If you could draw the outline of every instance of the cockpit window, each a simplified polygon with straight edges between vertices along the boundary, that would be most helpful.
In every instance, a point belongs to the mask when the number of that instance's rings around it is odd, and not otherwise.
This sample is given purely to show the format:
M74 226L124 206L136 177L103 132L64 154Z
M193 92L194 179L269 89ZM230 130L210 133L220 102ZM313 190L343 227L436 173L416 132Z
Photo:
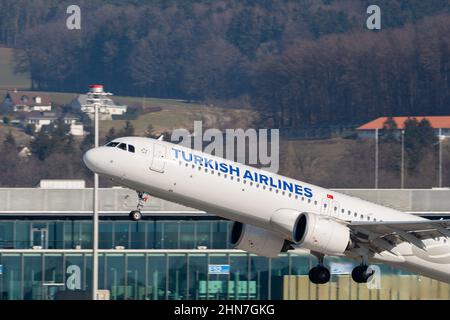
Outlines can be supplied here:
M128 152L135 153L135 147L132 145L126 145L128 144L113 141L108 143L104 146L109 147L117 147L125 151L129 150L128 151Z
M120 144L118 143L120 142L108 142L110 143L106 144L106 147L115 147Z

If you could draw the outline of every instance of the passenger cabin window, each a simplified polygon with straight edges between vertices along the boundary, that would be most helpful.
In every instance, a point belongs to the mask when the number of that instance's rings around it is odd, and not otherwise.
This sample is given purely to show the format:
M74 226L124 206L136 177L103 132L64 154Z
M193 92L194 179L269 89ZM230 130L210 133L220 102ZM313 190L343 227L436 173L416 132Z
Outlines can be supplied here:
M121 150L127 151L127 145L124 143L122 143L118 145L118 148L123 149Z
M128 145L128 151L134 153L135 153L135 147L132 145Z

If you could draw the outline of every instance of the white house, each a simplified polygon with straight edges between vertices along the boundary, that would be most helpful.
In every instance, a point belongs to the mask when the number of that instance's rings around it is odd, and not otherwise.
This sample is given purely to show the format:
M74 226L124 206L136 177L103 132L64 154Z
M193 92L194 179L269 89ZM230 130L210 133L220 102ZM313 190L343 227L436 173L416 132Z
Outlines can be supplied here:
M25 125L31 124L35 126L35 132L41 131L42 127L53 124L57 121L58 115L54 112L41 112L33 111L26 117L24 121ZM70 126L70 133L75 136L84 136L84 129L83 124L78 123L79 119L78 117L70 114L66 114L61 117L64 123Z
M84 136L84 128L83 124L71 124L70 129L70 131L71 135L76 136Z
M6 95L2 104L2 109L5 111L21 112L44 111L51 111L52 107L51 97L48 94L39 92L33 92L19 91L15 90L13 91L7 91Z
M56 113L54 112L44 112L32 111L25 119L25 125L31 124L35 126L35 132L37 132L41 131L42 127L45 126L53 124L57 119Z

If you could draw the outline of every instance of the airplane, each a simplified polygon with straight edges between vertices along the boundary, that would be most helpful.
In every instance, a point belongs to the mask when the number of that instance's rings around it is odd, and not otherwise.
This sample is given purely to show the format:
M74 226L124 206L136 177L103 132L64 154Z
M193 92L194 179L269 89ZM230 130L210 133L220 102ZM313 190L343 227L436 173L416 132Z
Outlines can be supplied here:
M330 271L324 264L324 256L339 256L357 260L360 264L352 270L352 279L358 283L367 283L376 272L369 267L369 263L382 263L441 281L450 283L450 219L431 220L360 199L239 163L228 160L162 140L140 137L121 137L102 146L88 150L83 157L83 161L90 170L111 179L120 185L136 190L138 195L137 208L129 213L130 220L137 221L142 218L141 210L148 194L156 197L215 214L232 221L230 241L234 248L265 257L277 257L279 253L291 250L306 250L318 258L318 264L309 271L309 278L312 283L323 284L330 280Z

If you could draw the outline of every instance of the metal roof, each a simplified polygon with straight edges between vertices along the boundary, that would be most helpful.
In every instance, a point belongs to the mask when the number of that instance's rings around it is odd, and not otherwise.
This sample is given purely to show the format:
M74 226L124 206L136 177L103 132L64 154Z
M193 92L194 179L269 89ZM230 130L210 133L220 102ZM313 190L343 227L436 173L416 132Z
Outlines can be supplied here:
M431 127L437 129L441 128L446 129L450 129L450 116L409 116L411 117L404 116L399 117L392 117L397 126L398 129L404 129L405 125L404 124L406 120L415 118L418 122L425 118L430 122ZM355 130L369 130L382 129L388 117L380 117L361 126Z

